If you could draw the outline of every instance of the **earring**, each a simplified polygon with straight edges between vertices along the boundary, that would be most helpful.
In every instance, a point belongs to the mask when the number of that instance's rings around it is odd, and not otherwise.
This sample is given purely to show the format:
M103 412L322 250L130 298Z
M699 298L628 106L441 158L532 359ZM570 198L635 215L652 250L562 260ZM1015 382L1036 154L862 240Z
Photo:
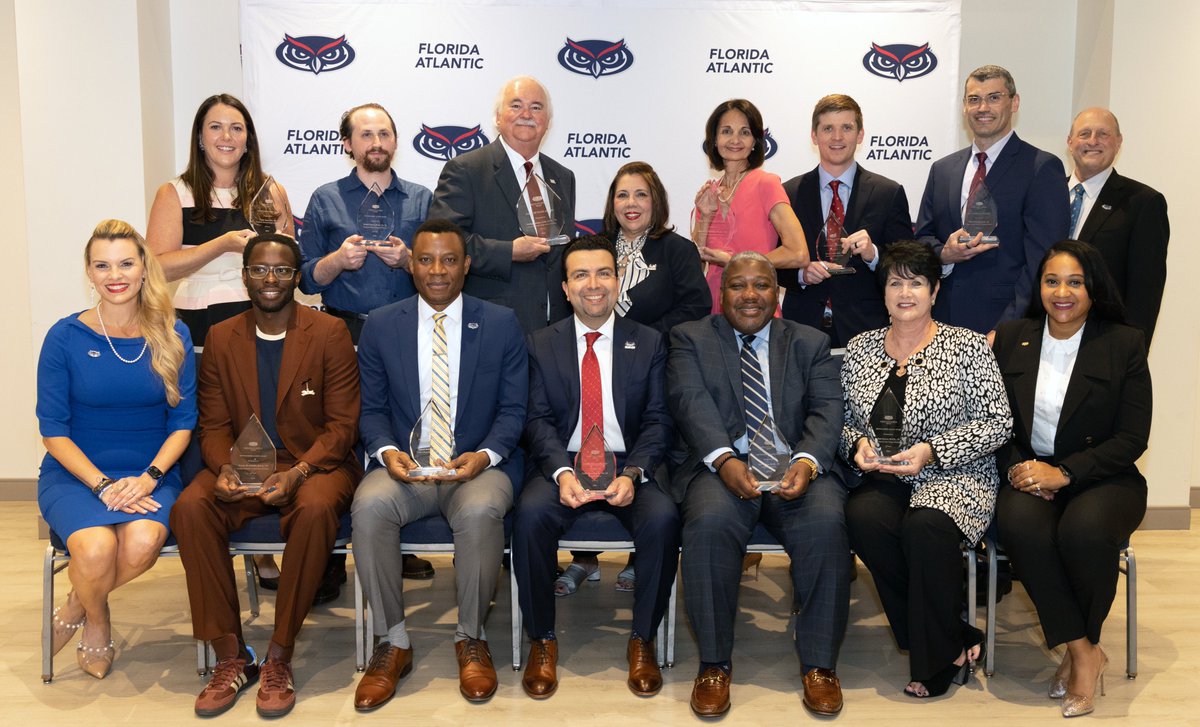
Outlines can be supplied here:
M199 148L201 151L205 151L205 147L202 141L200 142L199 143Z
M89 296L89 308L95 306L95 296L96 290L93 284L90 289Z

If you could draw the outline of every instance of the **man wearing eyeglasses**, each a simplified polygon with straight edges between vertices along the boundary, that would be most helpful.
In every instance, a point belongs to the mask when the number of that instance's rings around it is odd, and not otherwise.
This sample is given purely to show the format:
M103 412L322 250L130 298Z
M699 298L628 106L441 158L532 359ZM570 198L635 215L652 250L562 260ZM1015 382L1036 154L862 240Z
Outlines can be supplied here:
M250 239L243 252L243 279L253 308L210 329L202 362L198 390L200 443L205 467L185 489L171 512L171 528L179 543L187 584L195 639L210 641L218 660L210 681L196 699L195 711L198 716L214 716L230 709L241 691L258 680L257 711L261 717L279 717L291 711L295 701L291 662L296 636L312 604L343 513L348 509L363 468L354 453L360 409L358 364L350 336L342 321L293 301L302 253L293 239L271 233ZM253 518L279 513L281 534L286 542L275 610L275 626L262 663L243 639L235 580L228 548L229 536ZM231 461L233 447L253 417L260 423L276 453L276 467L257 490L241 483Z
M916 236L940 254L944 275L933 311L936 320L986 333L1002 321L1023 316L1033 290L1035 271L1046 248L1068 235L1069 203L1062 181L1066 173L1059 158L1022 141L1013 130L1013 115L1019 110L1020 100L1011 74L1000 66L986 65L971 71L964 86L963 115L974 141L971 145L932 164L918 216ZM964 228L964 211L969 199L976 199L982 186L995 201L998 213L994 231L969 234ZM996 237L999 242L985 242L985 233Z
M507 82L496 99L494 122L501 138L483 147L450 159L443 168L429 211L429 217L449 219L467 232L467 250L472 262L464 293L513 309L526 335L569 316L573 313L562 291L562 247L547 244L557 234L574 236L575 178L571 171L539 151L553 117L549 94L538 80L522 75ZM522 229L517 206L527 213L534 230Z

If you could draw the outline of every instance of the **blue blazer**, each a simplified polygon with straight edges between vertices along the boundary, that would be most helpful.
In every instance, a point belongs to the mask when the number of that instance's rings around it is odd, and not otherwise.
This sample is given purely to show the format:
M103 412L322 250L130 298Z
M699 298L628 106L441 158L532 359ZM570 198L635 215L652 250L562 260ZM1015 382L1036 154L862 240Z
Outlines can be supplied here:
M528 352L515 314L510 310L463 294L463 323L454 432L457 453L491 449L505 459L501 466L514 484L520 481L520 457L514 457L525 420L528 391ZM419 363L417 359L418 295L373 311L363 328L358 350L360 368L362 410L359 430L368 455L389 444L408 452L409 436L420 414ZM372 458L370 469L382 466Z
M667 352L664 337L654 329L619 316L614 321L612 363L613 404L625 443L624 465L640 467L648 478L652 479L674 434L665 396L665 375ZM556 469L575 466L568 452L567 444L580 418L580 376L574 320L571 316L529 336L529 406L526 426L527 448L533 466L550 481Z
M943 279L932 315L939 321L985 333L995 328L998 323L1024 315L1033 291L1037 267L1046 249L1069 234L1070 210L1063 165L1058 158L1023 141L1014 133L985 177L999 208L999 223L994 233L1000 239L1000 248L955 265L951 274ZM948 237L962 226L961 199L962 180L971 157L971 146L936 161L931 167L918 216L916 236L939 253Z

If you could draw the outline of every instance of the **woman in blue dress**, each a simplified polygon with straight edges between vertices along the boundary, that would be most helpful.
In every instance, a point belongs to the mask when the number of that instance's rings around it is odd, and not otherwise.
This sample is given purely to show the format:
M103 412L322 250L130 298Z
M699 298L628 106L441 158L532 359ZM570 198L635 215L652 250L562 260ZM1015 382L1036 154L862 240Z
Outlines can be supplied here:
M76 655L82 670L99 679L107 675L114 657L107 594L151 568L166 538L169 509L183 488L176 462L186 449L197 420L192 344L186 327L177 322L163 273L139 234L126 222L105 219L96 227L85 249L86 272L100 301L95 307L59 320L46 335L39 361L37 415L47 453L41 467L38 489L39 508L53 531L63 539L72 555L68 573L74 589L53 614L53 648L56 653L83 627Z

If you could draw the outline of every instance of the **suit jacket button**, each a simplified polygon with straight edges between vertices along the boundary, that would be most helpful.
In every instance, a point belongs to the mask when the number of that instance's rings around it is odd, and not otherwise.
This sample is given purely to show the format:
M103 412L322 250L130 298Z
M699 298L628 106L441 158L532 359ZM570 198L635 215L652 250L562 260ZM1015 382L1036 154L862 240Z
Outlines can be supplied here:
M1090 445L1094 442L1094 438L1092 436L1089 436L1085 437L1085 443L1089 445Z

